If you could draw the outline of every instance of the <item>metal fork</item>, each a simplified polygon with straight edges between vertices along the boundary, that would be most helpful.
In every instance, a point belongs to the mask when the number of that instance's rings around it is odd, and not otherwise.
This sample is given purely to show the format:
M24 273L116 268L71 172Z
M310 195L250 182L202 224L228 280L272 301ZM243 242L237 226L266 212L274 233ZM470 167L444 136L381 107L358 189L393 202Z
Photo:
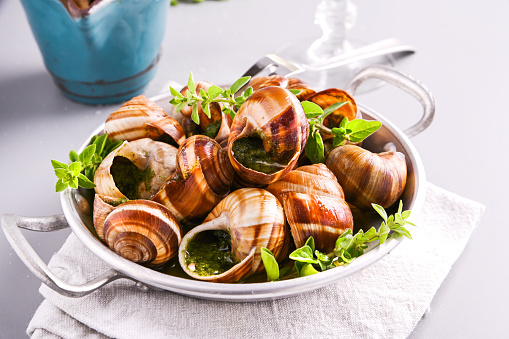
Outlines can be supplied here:
M337 57L331 62L316 66L301 64L286 59L275 54L269 54L259 60L250 68L245 72L243 76L256 76L266 72L268 76L275 74L289 77L304 72L313 72L326 70L340 67L352 63L380 56L388 55L395 56L395 55L404 56L412 54L416 52L415 48L411 45L401 44L397 39L386 39L342 54Z

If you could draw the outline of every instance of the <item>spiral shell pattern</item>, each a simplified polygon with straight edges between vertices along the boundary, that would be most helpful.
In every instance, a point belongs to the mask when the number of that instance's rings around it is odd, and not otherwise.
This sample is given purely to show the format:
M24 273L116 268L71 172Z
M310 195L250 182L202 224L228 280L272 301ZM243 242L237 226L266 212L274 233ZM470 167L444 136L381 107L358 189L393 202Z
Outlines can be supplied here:
M177 155L178 171L167 180L153 198L153 200L162 204L175 214L179 220L191 221L203 219L228 193L233 179L233 170L226 155L217 142L206 136L197 135L186 139L185 143L180 147Z
M167 133L177 144L182 143L185 136L184 131L178 122L166 114L164 110L149 99L141 95L131 99L125 103L117 110L110 114L105 123L105 132L112 141L123 140L131 141L143 138L149 138L153 140L157 140Z
M345 193L345 197L346 201L361 210L372 210L371 204L374 203L386 208L394 204L400 197L406 185L407 173L407 168L404 154L397 152L385 152L376 154L354 145L346 145L337 147L330 152L326 160L326 165L336 176Z
M146 200L132 200L117 207L107 216L104 222L104 239L107 245L117 253L128 260L138 263L157 267L162 265L178 253L178 249L181 239L181 231L179 223L173 215L163 206L154 202Z

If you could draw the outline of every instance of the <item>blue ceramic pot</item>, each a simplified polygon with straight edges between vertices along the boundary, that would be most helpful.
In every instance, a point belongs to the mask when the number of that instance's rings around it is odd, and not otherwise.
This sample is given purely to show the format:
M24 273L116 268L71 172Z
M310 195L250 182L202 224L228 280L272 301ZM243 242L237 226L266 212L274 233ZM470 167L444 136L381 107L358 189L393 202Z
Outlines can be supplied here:
M169 0L97 0L89 10L79 11L69 11L60 0L21 0L33 33L35 37L47 68L58 86L66 96L73 100L88 104L108 104L126 101L142 92L155 73L165 29Z

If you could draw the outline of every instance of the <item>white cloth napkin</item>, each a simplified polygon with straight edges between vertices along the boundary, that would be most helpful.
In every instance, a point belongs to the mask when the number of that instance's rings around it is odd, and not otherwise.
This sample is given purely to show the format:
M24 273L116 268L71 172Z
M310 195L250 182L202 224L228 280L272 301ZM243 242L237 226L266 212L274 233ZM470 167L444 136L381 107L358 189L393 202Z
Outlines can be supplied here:
M119 280L103 287L89 296L75 299L64 297L43 285L39 292L46 298L36 312L26 332L34 338L201 338L404 338L408 336L426 311L434 295L465 246L473 230L477 226L485 207L480 204L444 190L428 183L425 205L415 228L411 227L412 240L406 240L382 260L355 274L319 290L280 300L249 303L234 303L200 300L163 291L140 292L129 280ZM107 266L94 256L72 233L62 248L51 260L49 266L59 276L72 283L83 283L108 270Z

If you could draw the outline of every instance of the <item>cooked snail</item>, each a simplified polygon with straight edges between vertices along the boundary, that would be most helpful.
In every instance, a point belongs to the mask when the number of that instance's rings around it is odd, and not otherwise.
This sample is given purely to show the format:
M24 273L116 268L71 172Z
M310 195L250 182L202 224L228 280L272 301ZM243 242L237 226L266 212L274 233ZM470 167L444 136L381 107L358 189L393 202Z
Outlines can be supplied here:
M348 228L353 229L353 215L348 205L344 200L344 194L333 173L323 164L314 164L316 165L303 166L289 172L284 178L269 185L266 189L274 194L282 203L287 220L290 226L292 236L296 247L302 247L310 236L314 238L316 249L329 254L334 248L336 239Z
M144 138L129 142L125 141L122 145L105 157L96 171L94 179L96 194L102 195L115 199L150 199L160 188L165 181L176 169L176 159L177 149L169 144L152 140L147 138Z
M333 149L329 154L326 160L326 165L336 176L345 193L345 198L348 203L362 210L372 210L371 203L378 204L385 208L389 207L397 201L401 195L406 185L407 171L406 163L404 154L392 151L376 154L355 145L344 145Z
M166 114L163 109L144 96L140 95L132 99L125 103L108 117L105 124L105 132L112 141L122 140L131 141L143 138L147 138L172 143L177 146L183 143L185 136L183 128L177 121Z
M187 137L194 135L205 135L215 140L220 144L225 146L230 132L231 118L223 113L221 104L217 102L212 102L209 106L211 118L207 117L201 106L198 109L198 113L200 121L199 126L191 119L192 109L188 106L183 107L180 112L183 116L182 123L183 128ZM202 81L196 83L196 90L198 94L201 89L207 91L213 85L210 83ZM184 96L187 94L188 90L187 86L180 91Z
M104 240L107 245L117 253L128 260L138 263L156 267L165 263L177 254L179 245L181 240L181 230L178 221L168 209L161 205L152 201L146 200L131 200L116 207L108 214L104 221L103 232Z
M293 168L305 146L308 134L308 124L302 106L295 96L288 91L280 87L268 87L257 91L246 100L237 113L232 123L230 135L228 141L228 154L233 167L240 180L241 184L261 187L277 180L285 175Z
M339 127L340 123L343 118L348 118L349 121L353 120L357 118L361 118L361 112L357 110L357 106L355 101L351 95L345 91L335 88L331 88L315 93L306 99L318 105L323 109L324 109L338 102L347 102L346 104L338 108L324 119L323 124L325 127L330 128ZM324 139L332 138L332 135L321 133Z
M179 148L177 156L178 169L164 184L153 198L153 200L162 204L175 214L179 221L195 221L204 217L228 194L233 178L233 171L226 153L217 142L207 136L197 135L186 139L183 145Z
M260 251L262 247L268 248L278 260L282 260L288 249L288 239L283 210L277 199L269 191L253 188L235 190L219 203L206 218L203 224L197 226L183 237L179 251L179 262L185 272L192 277L201 280L216 282L235 282L264 269ZM204 238L207 232L219 230L225 231L231 236L231 249L224 248L223 254L225 263L201 259L200 245L205 246L208 241Z

